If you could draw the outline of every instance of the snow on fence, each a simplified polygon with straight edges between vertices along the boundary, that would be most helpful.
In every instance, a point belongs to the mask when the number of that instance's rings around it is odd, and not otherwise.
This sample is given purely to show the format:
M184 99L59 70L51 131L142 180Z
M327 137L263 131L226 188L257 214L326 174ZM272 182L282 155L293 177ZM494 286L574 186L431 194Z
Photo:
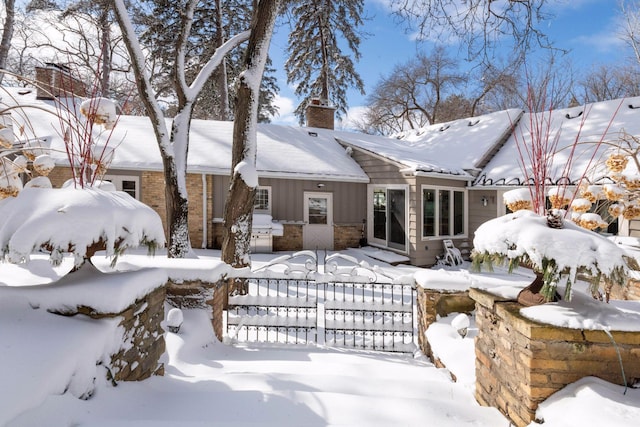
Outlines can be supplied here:
M280 344L311 344L392 352L413 352L416 347L414 341L414 322L415 291L413 285L378 282L380 273L348 256L334 255L324 259L324 273L318 272L317 255L309 250L280 257L245 279L249 285L248 295L230 296L226 319L227 339L237 342L246 342Z

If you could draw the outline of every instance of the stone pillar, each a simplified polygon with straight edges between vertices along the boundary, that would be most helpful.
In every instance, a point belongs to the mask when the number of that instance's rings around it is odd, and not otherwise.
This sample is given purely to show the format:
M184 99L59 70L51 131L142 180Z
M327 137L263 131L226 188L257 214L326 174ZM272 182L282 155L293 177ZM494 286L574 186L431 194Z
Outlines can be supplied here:
M472 288L469 296L476 301L476 322L478 329L476 340L476 399L482 405L496 407L518 427L528 426L532 421L544 421L535 419L536 411L540 403L559 390L584 377L594 376L615 384L624 384L616 348L603 330L582 330L557 327L532 321L520 315L521 304ZM640 332L611 331L621 356L627 382L631 384L640 379Z
M80 306L70 311L51 311L57 314L72 316L78 314L82 314L94 319L120 319L119 326L124 328L122 348L112 355L108 367L110 380L115 382L122 381L138 381L146 379L153 375L164 375L164 365L159 361L165 350L164 331L161 326L164 316L165 287L161 286L137 300L123 311L116 313L105 313L86 306Z
M224 279L216 283L216 287L211 301L212 311L212 325L215 335L221 343L223 341L224 333L224 312L228 305L228 281Z

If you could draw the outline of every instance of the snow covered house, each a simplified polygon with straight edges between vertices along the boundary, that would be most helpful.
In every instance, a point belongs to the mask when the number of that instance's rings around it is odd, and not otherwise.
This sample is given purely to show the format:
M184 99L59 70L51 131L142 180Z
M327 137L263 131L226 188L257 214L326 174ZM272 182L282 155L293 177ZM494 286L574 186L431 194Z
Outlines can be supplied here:
M265 243L260 242L261 250L299 250L303 248L341 248L357 245L362 234L365 211L366 186L369 180L366 174L338 143L322 130L283 126L260 125L258 131L258 151L257 168L260 178L256 207L256 228L270 232L272 239ZM221 243L223 210L229 184L233 122L193 120L191 127L187 175L187 183L190 207L189 220L191 241L194 247L219 247ZM109 138L109 146L115 148L105 179L113 182L117 188L126 192L155 209L165 221L164 179L161 156L148 117L121 116L112 132L104 132L98 138L100 146ZM56 111L51 100L36 99L35 90L11 89L2 94L3 103L26 106L11 113L18 122L16 126L39 140L38 144L48 148L57 166L49 176L55 187L72 177L59 120L55 116Z
M352 152L353 157L366 173L370 180L367 190L367 233L368 243L404 253L414 265L432 265L443 252L443 240L453 240L455 245L465 251L469 251L474 229L492 215L484 215L481 195L469 191L470 186L481 169L509 135L513 120L517 120L522 112L515 110L508 110L469 119L463 119L431 126L393 138L374 137L367 135L344 132L334 132L335 138Z
M536 145L535 141L549 140L554 153L549 159L549 172L545 181L547 186L567 187L579 197L578 185L596 185L601 186L614 183L605 164L610 153L619 153L620 138L627 134L633 139L632 148L639 149L638 140L640 133L640 97L635 97L601 102L531 114L523 114L506 142L487 163L469 188L470 192L487 201L493 217L504 215L508 211L502 195L507 191L526 185L533 178L523 172L522 159L526 165L531 165L524 147ZM626 220L622 217L612 218L603 204L599 213L604 218L608 216L611 223L608 232L624 236L640 237L640 220ZM636 162L630 162L623 173L633 178L640 178Z
M480 203L468 197L467 188L487 152L494 148L510 127L506 112L449 124L449 129L440 132L439 145L428 141L414 144L394 139L333 130L333 108L312 104L309 127L262 125L258 127L258 149L257 168L259 176L254 233L256 251L316 249L341 249L360 245L362 241L400 253L417 265L431 265L442 252L442 238L453 238L460 247L469 245L469 206ZM189 221L191 242L194 247L219 247L222 240L222 215L229 182L233 123L194 120L191 127L187 183L190 205ZM165 219L165 200L161 156L147 117L121 116L113 133L106 133L99 138L109 138L109 145L116 148L105 179L153 208ZM7 89L3 102L35 107L12 113L25 122L28 130L50 149L57 166L49 176L56 187L71 177L60 122L47 110L55 112L52 100L37 99L35 91ZM454 148L455 157L448 158L454 140L461 139L468 129L472 130L470 138L483 149Z
M308 127L262 124L257 128L259 185L255 207L254 246L255 252L312 249L342 249L363 243L403 254L413 265L430 266L443 251L443 240L452 240L459 249L470 251L475 229L485 221L507 213L502 197L505 191L525 184L516 141L526 135L533 116L518 110L509 110L422 128L391 138L333 130L333 109L319 104L311 104ZM229 183L233 123L194 120L191 127L187 174L190 236L193 247L218 248L222 241L222 216ZM121 116L108 143L116 149L105 179L155 209L165 219L164 178L160 154L148 117ZM612 114L619 101L591 105L552 112L553 121L562 148L579 135L595 139L605 133L614 141L622 128L635 135L640 135L640 120L636 120L638 99L625 100L612 122ZM44 109L54 110L52 101L37 99L34 90L7 89L2 95L2 102L39 107L25 109L25 128L50 148L57 165L50 177L56 187L71 176L59 121ZM583 144L584 153L574 156L573 171L580 171L594 145ZM554 182L563 181L560 166L567 162L562 149L556 156L558 175L551 178ZM20 117L16 109L11 114Z

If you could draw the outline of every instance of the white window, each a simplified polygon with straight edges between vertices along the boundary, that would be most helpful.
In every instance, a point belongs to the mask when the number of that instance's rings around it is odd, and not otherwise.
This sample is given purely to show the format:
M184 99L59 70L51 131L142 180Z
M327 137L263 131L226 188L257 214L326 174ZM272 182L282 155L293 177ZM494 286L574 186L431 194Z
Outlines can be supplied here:
M467 215L466 211L467 199L466 191L461 189L422 186L422 238L464 236L467 232Z
M271 214L271 187L265 186L259 186L256 191L255 199L254 204L254 212L256 213Z
M104 181L108 181L113 183L118 191L122 191L127 193L136 199L140 200L140 192L139 177L135 176L115 175L105 175L103 179Z

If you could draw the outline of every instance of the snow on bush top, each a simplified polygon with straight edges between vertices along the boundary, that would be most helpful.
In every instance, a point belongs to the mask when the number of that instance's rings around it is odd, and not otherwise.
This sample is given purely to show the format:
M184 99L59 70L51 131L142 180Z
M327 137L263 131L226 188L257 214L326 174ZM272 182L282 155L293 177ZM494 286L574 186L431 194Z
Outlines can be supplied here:
M80 104L80 112L86 117L94 122L94 123L104 125L106 129L112 129L117 120L117 109L116 104L113 100L106 98L99 97L97 98L91 98L84 101Z
M611 241L596 233L582 228L566 220L562 229L556 229L548 227L546 218L526 209L485 222L479 227L475 234L474 242L474 251L478 253L495 254L510 260L526 255L538 271L544 271L543 261L554 260L559 272L567 271L570 282L575 283L575 276L579 269L586 269L595 275L600 272L606 276L614 275L619 271L628 272L624 250Z
M101 240L105 244L107 256L112 256L129 247L136 247L142 245L162 247L165 243L164 232L160 217L150 208L123 192L106 191L96 188L76 189L72 187L57 189L25 188L15 198L0 199L0 256L16 263L28 260L31 253L44 247L51 251L51 259L54 264L59 261L62 252L72 252L76 258L76 266L81 264L89 246Z
M518 188L506 192L502 195L504 200L507 204L520 201L531 201L531 192L529 188Z

